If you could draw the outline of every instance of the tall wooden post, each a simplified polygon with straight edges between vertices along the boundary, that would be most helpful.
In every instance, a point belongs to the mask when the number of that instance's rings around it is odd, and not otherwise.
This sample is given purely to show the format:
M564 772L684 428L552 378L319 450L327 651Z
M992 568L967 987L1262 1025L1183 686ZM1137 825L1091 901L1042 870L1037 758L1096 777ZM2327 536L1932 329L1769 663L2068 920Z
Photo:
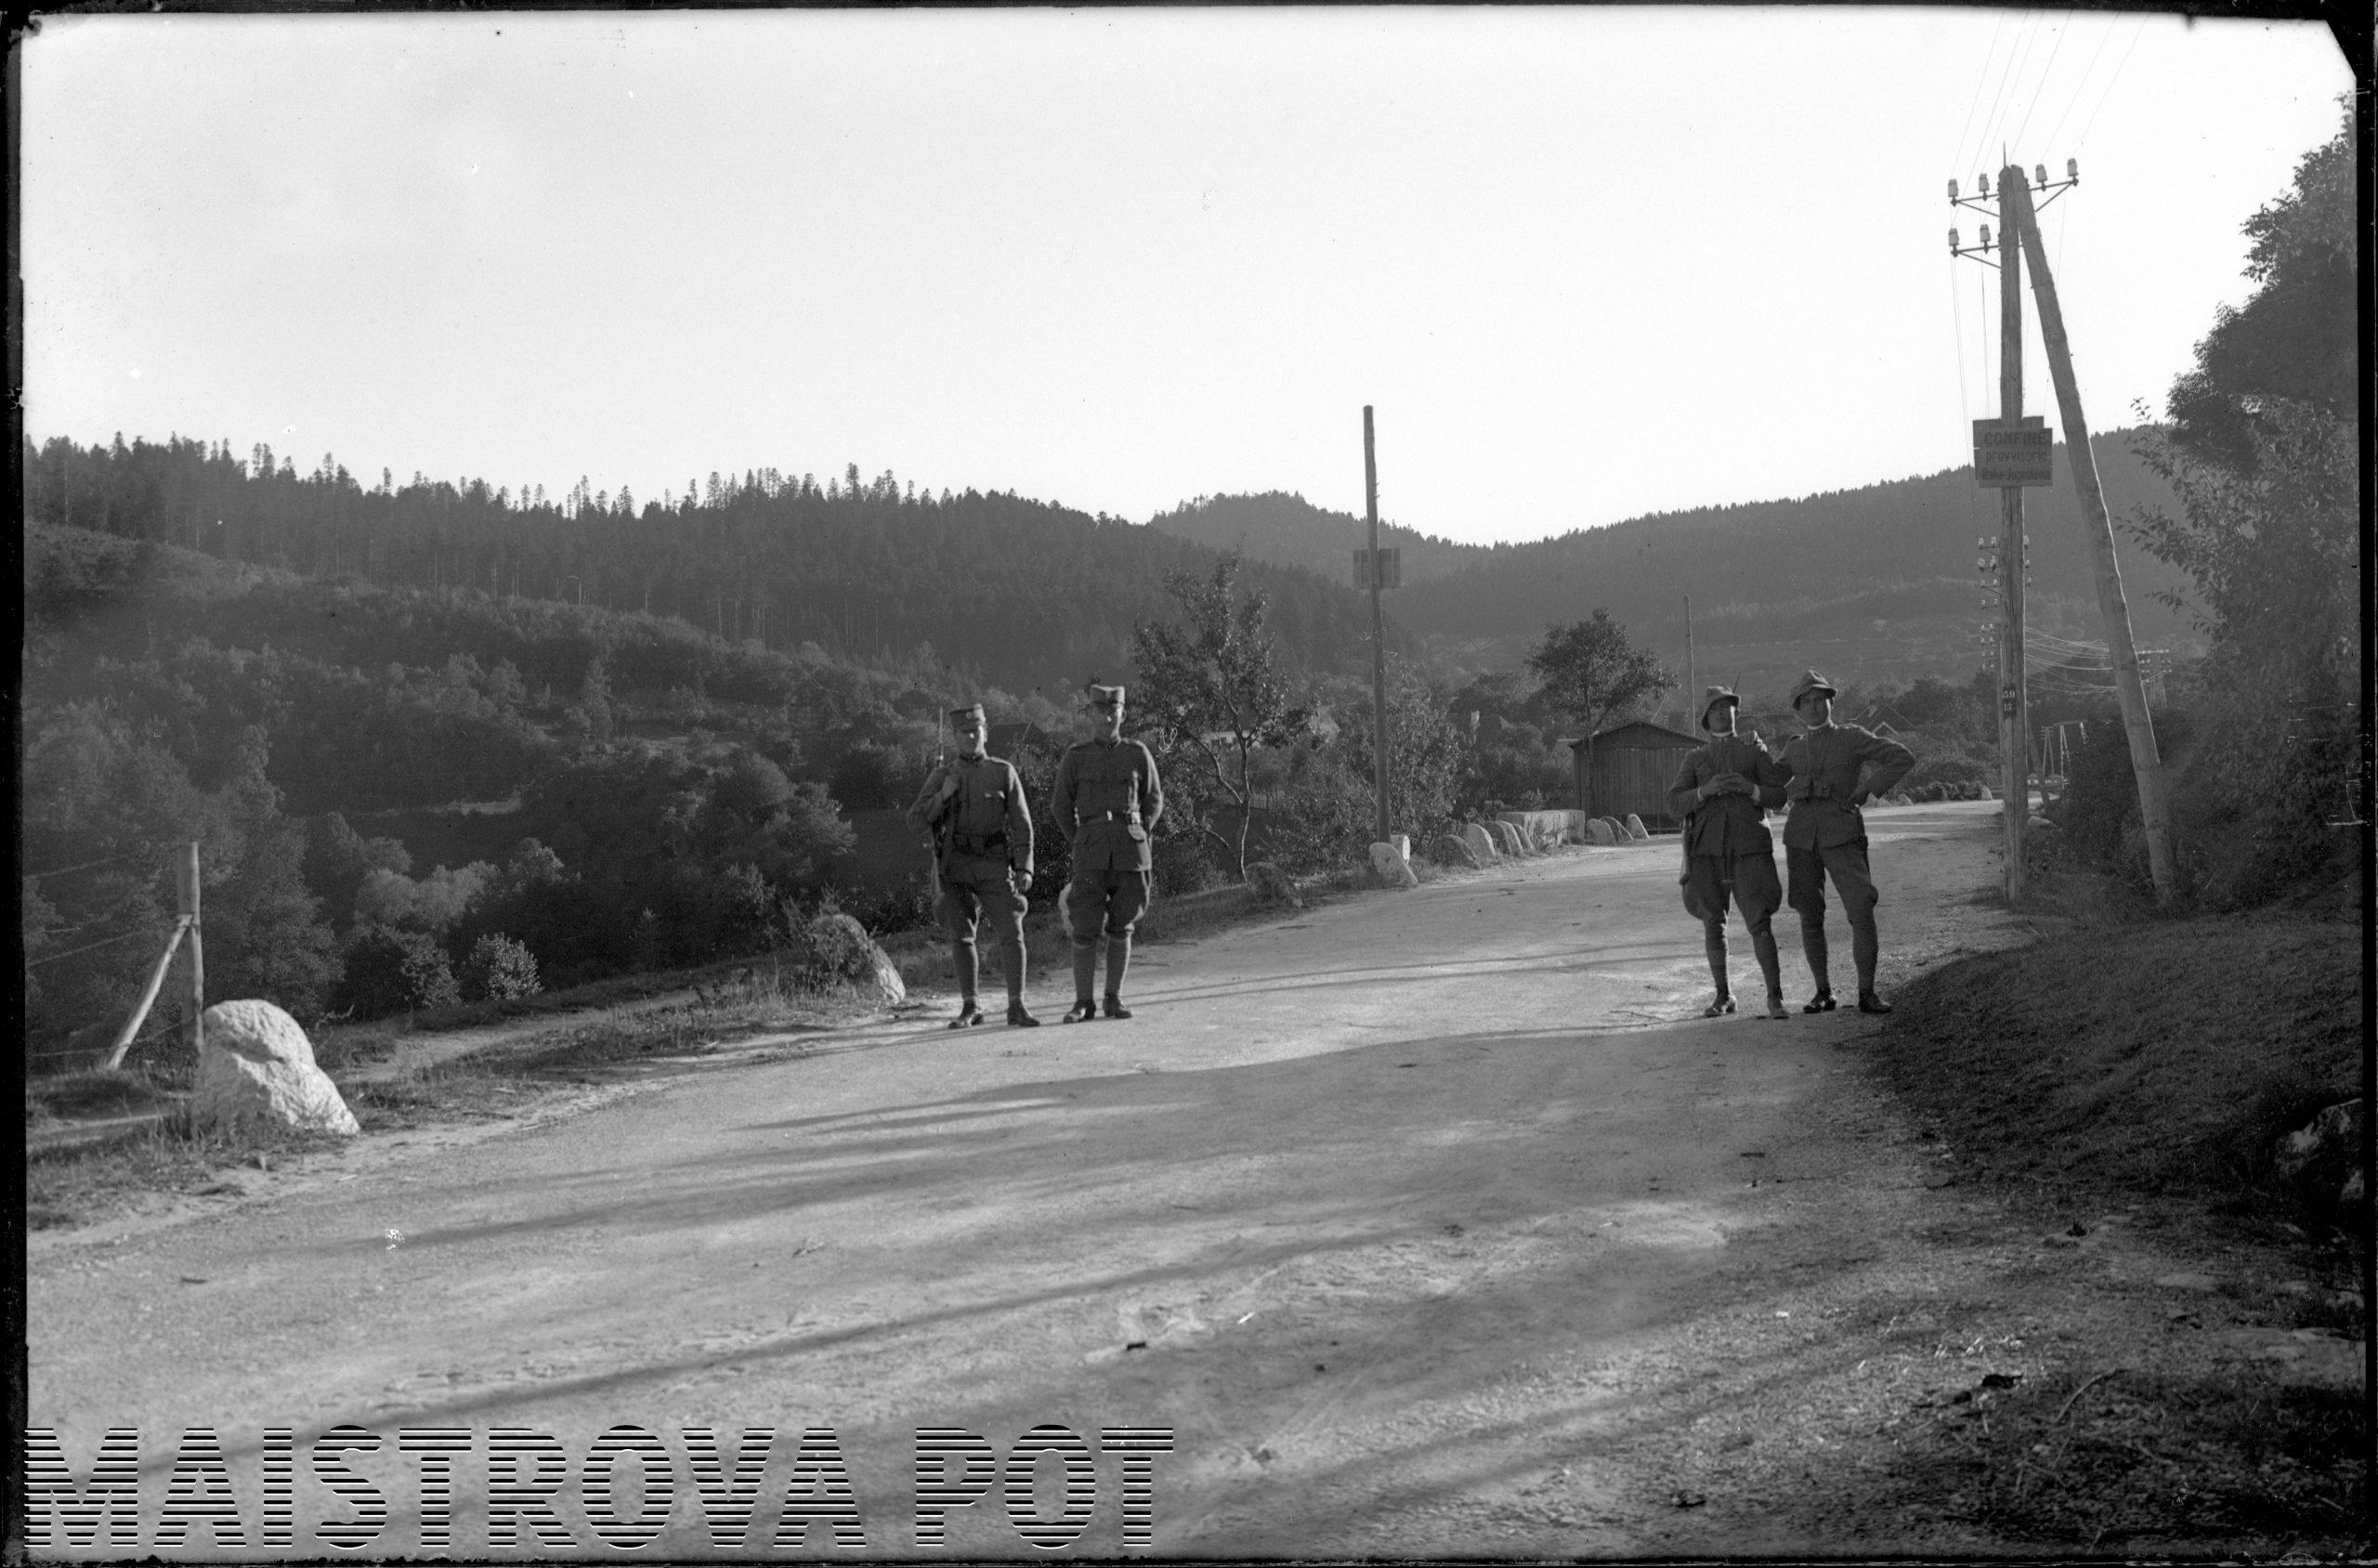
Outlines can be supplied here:
M2175 863L2162 790L2158 745L2145 696L2108 514L2097 477L2054 281L2049 270L2028 189L2020 185L2019 171L2014 174L2012 206L2031 268L2043 336L2060 413L2073 481L2095 558L2097 595L2131 754L2152 881L2159 903L2169 903L2175 892Z
M2002 487L2002 541L2001 545L2002 629L1999 729L2002 769L2004 895L2010 908L2019 902L2024 893L2024 837L2029 810L2026 682L2024 508L2020 486ZM2000 174L2000 255L2002 325L2000 422L2007 429L2015 428L2022 413L2022 316L2019 286L2022 256L2014 215L2018 192L2027 197L2021 170L2009 164Z
M1390 843L1390 826L1387 754L1389 742L1388 715L1385 691L1383 626L1373 410L1365 404L1363 413L1366 509L1370 567L1370 591L1374 655L1374 758L1376 809L1375 843Z
M1697 727L1698 715L1692 712L1692 705L1700 700L1701 691L1697 685L1692 634L1691 596L1683 595L1686 633L1687 677L1685 694L1685 706L1687 710L1687 723L1683 727L1690 729Z
M176 870L177 917L187 922L186 938L189 958L186 1039L194 1052L203 1044L204 982L201 917L199 844L194 842L186 844Z

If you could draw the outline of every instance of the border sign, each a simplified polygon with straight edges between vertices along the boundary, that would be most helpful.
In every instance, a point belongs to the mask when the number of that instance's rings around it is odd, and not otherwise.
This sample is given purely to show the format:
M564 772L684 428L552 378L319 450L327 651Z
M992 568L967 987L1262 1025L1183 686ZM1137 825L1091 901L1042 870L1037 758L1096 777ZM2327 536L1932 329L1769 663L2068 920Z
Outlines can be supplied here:
M2001 420L1973 420L1974 470L1977 485L1985 488L2045 487L2053 485L2052 460L2053 433L2046 428L2044 415L2021 416L2012 425Z

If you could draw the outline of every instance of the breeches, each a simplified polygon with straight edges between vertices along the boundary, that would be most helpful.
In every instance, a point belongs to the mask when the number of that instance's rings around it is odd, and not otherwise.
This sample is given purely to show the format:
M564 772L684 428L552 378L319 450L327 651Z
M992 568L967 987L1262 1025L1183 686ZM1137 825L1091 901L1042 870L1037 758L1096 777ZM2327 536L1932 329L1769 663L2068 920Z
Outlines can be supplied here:
M1788 901L1801 920L1804 950L1820 987L1827 985L1824 928L1825 909L1823 883L1829 877L1852 931L1854 959L1862 989L1872 988L1878 954L1878 938L1874 911L1879 897L1871 878L1866 844L1862 839L1847 843L1810 850L1787 847Z
M1091 947L1102 937L1128 939L1150 900L1151 872L1117 869L1076 869L1064 895L1073 945L1078 950Z
M1784 899L1771 855L1761 853L1727 859L1717 856L1692 856L1683 888L1686 911L1721 931L1730 902L1739 907L1747 930L1756 937L1768 932L1770 919Z
M940 923L954 942L968 945L974 943L978 921L987 921L1003 947L1011 943L1021 944L1024 919L1029 901L1004 875L996 879L944 880L936 911Z

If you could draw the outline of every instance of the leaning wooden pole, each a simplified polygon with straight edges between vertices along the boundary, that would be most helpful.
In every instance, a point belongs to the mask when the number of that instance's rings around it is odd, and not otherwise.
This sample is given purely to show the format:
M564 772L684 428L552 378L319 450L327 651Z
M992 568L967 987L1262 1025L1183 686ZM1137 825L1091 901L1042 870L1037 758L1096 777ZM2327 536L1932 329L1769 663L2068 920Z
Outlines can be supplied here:
M2110 522L2095 464L2054 281L2049 270L2030 193L2017 171L2011 171L2012 203L2039 310L2041 331L2058 399L2071 473L2095 557L2098 599L2129 745L2156 898L2167 905L2175 895L2176 874L2155 734L2146 700Z
M102 1065L103 1070L112 1071L120 1067L128 1049L153 1005L173 959L184 935L190 929L189 916L178 917L136 1004L122 1027Z

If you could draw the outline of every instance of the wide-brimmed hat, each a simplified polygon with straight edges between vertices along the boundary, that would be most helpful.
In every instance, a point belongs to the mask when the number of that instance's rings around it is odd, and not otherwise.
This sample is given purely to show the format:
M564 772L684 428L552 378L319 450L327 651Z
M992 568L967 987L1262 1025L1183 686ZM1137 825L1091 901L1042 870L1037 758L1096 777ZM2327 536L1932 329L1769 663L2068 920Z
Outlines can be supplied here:
M1721 703L1739 706L1740 699L1734 691L1721 686L1711 686L1705 689L1704 703L1698 722L1701 728L1708 729L1707 717L1711 709Z
M1830 698L1837 696L1837 688L1823 675L1813 669L1805 672L1791 690L1789 703L1796 708L1802 697L1813 694L1821 694Z

